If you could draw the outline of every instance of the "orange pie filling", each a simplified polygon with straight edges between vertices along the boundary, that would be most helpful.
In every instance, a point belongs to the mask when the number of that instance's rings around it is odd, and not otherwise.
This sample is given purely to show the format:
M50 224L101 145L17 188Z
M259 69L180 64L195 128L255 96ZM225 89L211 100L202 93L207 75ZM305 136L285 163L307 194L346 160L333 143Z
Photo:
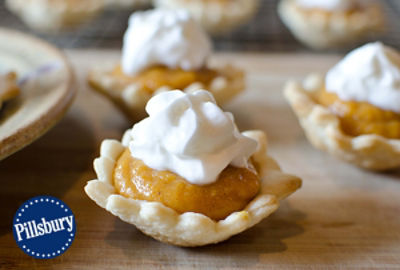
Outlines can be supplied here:
M121 66L118 66L113 70L111 75L120 79L120 80L130 84L131 83L139 83L146 90L151 93L155 92L159 88L164 86L168 86L172 89L184 89L192 84L196 82L200 82L207 88L214 79L219 76L218 71L204 67L204 68L197 70L193 70L189 71L181 69L171 69L167 67L163 66L157 66L151 67L141 72L137 75L133 76L126 75L122 70Z
M203 214L214 220L220 220L225 218L233 212L243 210L248 203L257 195L260 189L260 180L257 174L248 169L229 166L222 171L217 181L211 184L202 186L192 184L176 174L168 171L159 171L148 167L142 161L131 156L129 149L126 149L117 161L113 174L114 185L117 190L122 196L133 199L159 202L175 210L180 213L189 212L194 212Z
M20 90L16 83L17 77L16 73L14 72L10 72L4 75L0 75L0 106L2 101L6 101L11 99L19 95L20 91Z
M381 109L366 102L346 101L341 100L336 94L322 90L317 93L315 97L318 103L328 108L339 117L342 130L349 135L356 136L367 134L376 134L391 139L400 139L400 114L390 111Z

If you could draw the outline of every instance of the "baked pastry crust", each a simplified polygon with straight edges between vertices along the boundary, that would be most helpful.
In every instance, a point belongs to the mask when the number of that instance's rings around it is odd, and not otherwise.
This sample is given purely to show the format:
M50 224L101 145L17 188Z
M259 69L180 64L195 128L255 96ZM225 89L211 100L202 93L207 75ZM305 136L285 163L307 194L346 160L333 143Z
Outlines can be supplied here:
M317 148L325 151L341 159L366 169L377 170L385 170L395 168L400 166L400 140L383 138L385 137L372 134L353 137L346 134L341 130L339 118L325 107L315 102L312 97L312 94L324 88L324 80L321 75L313 74L307 77L302 84L292 81L288 82L285 86L284 92L287 99L298 117L307 137L313 146Z
M170 208L158 202L142 201L124 197L118 194L113 185L112 174L117 160L132 139L129 130L125 133L121 143L114 140L104 140L101 146L100 155L94 162L94 166L98 179L89 181L85 187L86 194L99 205L126 222L134 225L143 232L160 241L180 246L200 246L220 242L253 226L276 210L279 206L279 202L301 187L301 180L294 176L288 175L282 172L276 162L266 154L267 142L265 134L260 131L250 131L244 132L245 135L255 139L259 142L259 147L252 157L253 162L260 172L261 184L261 191L242 211L234 212L223 220L215 221L202 214L190 212L181 214Z
M6 0L6 5L8 9L17 15L30 27L39 31L56 31L65 28L70 28L87 21L102 11L104 6L103 1L95 0L84 0L86 1L78 0Z
M239 25L248 21L253 17L257 10L259 4L259 0L232 0L228 1L212 0L154 0L154 3L157 7L173 9L182 8L188 10L196 21L198 21L209 33L217 33L231 30Z
M20 94L20 90L16 83L16 77L17 79L16 73L12 72L10 72L4 75L0 75L0 109L2 108L2 104L7 101L16 97Z
M337 12L326 12L319 10L307 10L298 6L294 0L280 0L278 7L278 12L282 21L286 25L296 38L309 47L316 49L320 49L337 48L356 43L364 39L373 32L378 32L382 30L384 26L384 20L383 13L379 4L371 3L359 10L355 10L348 13L339 11Z
M145 107L149 99L153 96L164 91L174 90L167 86L161 87L152 94L139 84L141 83L129 83L113 76L109 70L97 69L90 72L88 76L88 80L93 89L109 98L129 119L135 122L141 120L146 116ZM194 82L182 91L186 92L190 92L201 89L207 88L213 95L219 105L221 105L229 101L235 96L245 89L245 75L242 71L232 66L228 65L224 67L216 69L219 75L207 86L204 85L200 82Z

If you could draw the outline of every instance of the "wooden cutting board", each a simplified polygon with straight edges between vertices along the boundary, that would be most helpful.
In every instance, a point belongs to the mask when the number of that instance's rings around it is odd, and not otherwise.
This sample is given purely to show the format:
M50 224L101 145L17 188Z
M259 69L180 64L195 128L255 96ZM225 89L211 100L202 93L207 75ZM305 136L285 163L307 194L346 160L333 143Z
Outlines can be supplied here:
M95 177L92 167L92 161L98 154L100 142L106 138L120 138L123 131L131 125L104 99L88 89L85 79L87 68L117 62L120 55L115 51L67 51L79 80L79 92L76 102L63 121L42 138L22 151L0 162L0 269L7 269L239 269L258 269L262 268L281 269L365 269L400 268L400 170L385 173L374 173L361 170L314 149L307 141L295 117L282 95L282 86L288 78L300 79L310 72L317 71L324 72L341 57L335 55L271 54L231 54L217 55L213 60L217 63L232 62L248 71L248 91L224 108L233 112L241 129L262 129L268 133L271 152L285 170L303 178L303 187L283 203L276 213L253 228L220 244L197 248L180 248L157 242L100 208L85 195L83 188L87 181ZM49 260L36 260L25 255L17 246L12 235L11 227L13 215L22 202L34 196L44 194L53 195L65 201L75 213L77 224L77 235L70 249L60 257Z

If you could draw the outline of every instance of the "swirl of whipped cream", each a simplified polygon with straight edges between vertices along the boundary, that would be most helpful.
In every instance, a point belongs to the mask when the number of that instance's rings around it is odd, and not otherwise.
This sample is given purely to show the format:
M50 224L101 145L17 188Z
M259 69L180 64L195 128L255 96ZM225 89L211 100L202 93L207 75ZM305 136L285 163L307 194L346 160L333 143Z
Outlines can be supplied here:
M141 160L148 166L157 170L168 170L179 175L192 184L203 185L215 182L222 171L230 164L237 167L247 167L249 157L256 151L257 145L256 141L241 134L236 127L232 114L221 110L216 104L212 94L204 90L199 90L192 93L187 93L177 90L157 94L149 101L146 107L149 117L134 125L131 134L132 140L129 147L132 156Z
M326 10L331 11L342 11L351 9L358 5L364 1L358 0L296 0L296 3L300 6L304 8L310 9L314 8Z
M191 70L201 68L212 51L212 47L210 39L202 28L190 17L189 13L183 10L171 10L155 9L150 11L136 12L130 16L128 28L124 36L122 52L122 68L124 72L129 75L133 75L149 67L156 65L164 65L170 68L181 68L185 70Z
M400 113L400 54L392 48L386 46L379 42L367 44L351 52L328 72L326 78L326 87L327 91L336 93L342 100L352 100L362 102L367 102L382 109Z

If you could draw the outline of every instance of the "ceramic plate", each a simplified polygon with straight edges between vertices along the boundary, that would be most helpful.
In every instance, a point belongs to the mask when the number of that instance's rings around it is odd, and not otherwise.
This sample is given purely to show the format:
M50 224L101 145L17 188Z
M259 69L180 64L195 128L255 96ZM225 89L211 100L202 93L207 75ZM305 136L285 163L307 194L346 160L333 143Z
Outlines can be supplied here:
M18 81L21 88L21 95L15 99L8 102L0 109L0 160L1 160L31 143L46 132L60 120L71 104L75 93L73 86L73 75L69 64L64 55L59 50L47 43L39 39L21 33L0 28L0 73L4 73L10 71L15 71L18 75Z

